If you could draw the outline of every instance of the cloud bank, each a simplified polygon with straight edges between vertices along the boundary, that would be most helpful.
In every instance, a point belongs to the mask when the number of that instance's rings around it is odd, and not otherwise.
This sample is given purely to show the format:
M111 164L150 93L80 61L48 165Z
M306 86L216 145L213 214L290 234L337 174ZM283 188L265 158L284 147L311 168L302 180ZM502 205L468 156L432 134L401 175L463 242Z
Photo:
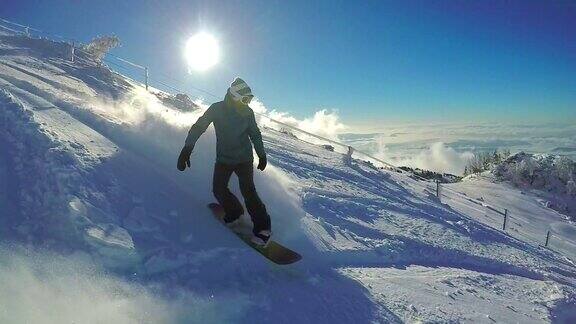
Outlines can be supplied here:
M373 154L393 164L417 167L434 171L461 174L467 161L474 152L489 152L499 149L510 149L512 153L522 151L530 153L549 153L566 155L576 159L576 126L572 124L491 124L464 124L392 125L375 129L373 133L353 133L341 134L340 138L346 143Z
M443 173L449 173L459 175L463 174L466 164L473 156L473 152L458 152L444 143L440 142L433 143L428 147L421 150L413 156L405 157L396 157L391 155L385 144L376 140L379 149L375 152L375 156L383 160L388 161L394 165L399 166L405 166Z
M274 110L270 110L261 102L256 97L250 105L250 106L255 112L269 116L271 118L286 124L320 136L334 140L339 140L338 134L349 129L346 125L341 122L337 111L330 111L323 109L316 112L310 117L302 119L298 119L285 112L281 112ZM282 129L282 126L273 122L266 118L260 118L260 124L278 130Z

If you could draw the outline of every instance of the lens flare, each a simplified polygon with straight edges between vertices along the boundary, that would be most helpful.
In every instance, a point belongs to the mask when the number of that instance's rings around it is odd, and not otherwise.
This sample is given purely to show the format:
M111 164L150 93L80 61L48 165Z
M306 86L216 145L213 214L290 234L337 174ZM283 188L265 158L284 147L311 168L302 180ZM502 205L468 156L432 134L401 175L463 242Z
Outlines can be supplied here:
M190 70L201 71L206 71L218 63L220 54L218 42L215 37L210 34L202 32L193 36L187 41L185 49L185 57Z

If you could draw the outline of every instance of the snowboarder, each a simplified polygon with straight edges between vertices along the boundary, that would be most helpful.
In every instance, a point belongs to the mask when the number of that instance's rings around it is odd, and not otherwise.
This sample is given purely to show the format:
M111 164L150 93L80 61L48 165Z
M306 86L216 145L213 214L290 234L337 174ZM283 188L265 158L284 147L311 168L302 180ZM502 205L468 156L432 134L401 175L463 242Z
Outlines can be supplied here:
M223 101L212 104L190 129L178 159L177 167L181 172L190 166L190 157L196 142L210 124L214 123L217 141L217 155L213 177L213 194L225 211L224 221L228 226L233 226L245 211L236 196L228 188L228 183L233 172L238 176L240 189L248 212L254 225L252 242L259 245L266 245L270 239L271 233L271 222L265 206L257 194L253 179L253 162L252 143L257 154L259 161L257 168L262 171L266 168L267 160L260 131L256 123L254 113L248 105L253 97L251 89L243 79L236 78L229 87Z

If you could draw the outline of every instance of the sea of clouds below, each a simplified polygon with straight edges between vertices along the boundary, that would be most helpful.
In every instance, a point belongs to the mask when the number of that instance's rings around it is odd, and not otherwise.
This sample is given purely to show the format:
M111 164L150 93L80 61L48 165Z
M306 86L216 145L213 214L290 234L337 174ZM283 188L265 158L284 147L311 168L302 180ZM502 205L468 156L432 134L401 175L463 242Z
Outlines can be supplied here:
M403 165L456 174L462 174L466 163L473 153L507 149L513 153L521 151L532 153L547 153L564 155L572 158L576 158L576 125L568 124L535 124L523 125L501 124L490 124L447 124L425 125L411 125L383 127L381 131L368 134L355 134L351 132L340 135L340 139L349 144L370 152L378 157L391 162L396 165Z
M462 175L467 162L476 152L491 152L495 150L509 149L512 153L523 151L529 153L546 153L563 155L576 159L576 123L531 123L527 124L495 123L457 123L417 124L399 124L374 127L368 131L349 126L339 118L338 111L319 110L310 118L298 119L287 113L268 109L262 102L255 100L251 105L254 111L265 114L279 121L357 148L398 166L407 166L440 172ZM261 124L273 126L268 120L262 119ZM302 134L294 133L298 136L306 138Z

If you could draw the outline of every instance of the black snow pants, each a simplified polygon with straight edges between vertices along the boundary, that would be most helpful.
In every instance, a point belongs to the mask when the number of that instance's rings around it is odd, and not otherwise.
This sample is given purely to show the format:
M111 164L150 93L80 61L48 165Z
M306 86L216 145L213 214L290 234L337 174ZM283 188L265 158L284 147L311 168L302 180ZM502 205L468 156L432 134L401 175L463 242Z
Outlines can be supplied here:
M253 162L248 162L231 165L219 163L215 164L213 179L213 193L218 202L225 209L227 219L235 219L244 213L244 209L237 198L228 188L228 184L232 173L236 173L239 181L239 187L249 214L254 225L253 231L255 234L262 230L271 230L271 222L265 206L259 197L256 191L253 179Z

